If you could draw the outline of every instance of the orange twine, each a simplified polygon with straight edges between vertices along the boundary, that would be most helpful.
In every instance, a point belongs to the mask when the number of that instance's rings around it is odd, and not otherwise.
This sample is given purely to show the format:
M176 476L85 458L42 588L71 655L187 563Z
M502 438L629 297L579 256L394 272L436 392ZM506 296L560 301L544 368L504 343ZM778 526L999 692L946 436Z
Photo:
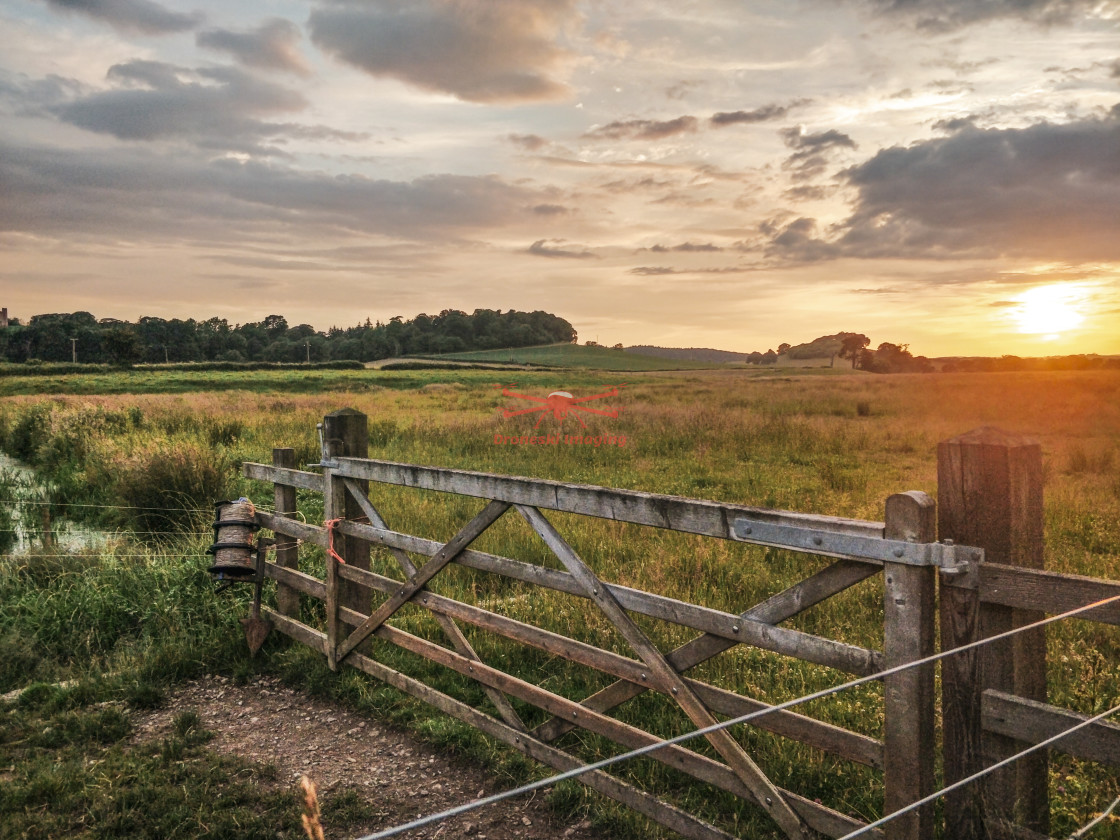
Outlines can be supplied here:
M343 517L332 519L324 522L324 526L328 532L328 554L340 563L345 565L347 561L335 551L334 544L334 536L337 525L341 522Z

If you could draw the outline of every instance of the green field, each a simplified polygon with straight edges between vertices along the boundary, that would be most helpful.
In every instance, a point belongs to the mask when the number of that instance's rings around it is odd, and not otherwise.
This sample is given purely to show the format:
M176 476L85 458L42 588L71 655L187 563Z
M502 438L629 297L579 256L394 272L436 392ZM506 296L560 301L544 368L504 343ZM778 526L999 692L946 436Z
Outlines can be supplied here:
M471 362L510 363L565 368L583 368L613 371L653 371L718 369L726 366L721 364L668 359L643 355L605 347L563 343L558 344L520 348L463 352L421 357L426 359Z
M535 773L525 762L353 671L331 674L317 655L272 636L260 658L246 657L237 624L245 598L213 597L204 570L213 500L244 493L267 508L272 488L238 478L242 461L269 461L274 446L294 446L300 465L319 460L315 424L329 411L350 406L369 415L371 457L612 486L822 514L881 520L886 496L907 489L936 493L936 442L988 423L1041 440L1045 469L1047 564L1053 570L1116 578L1120 559L1120 372L895 376L764 376L728 370L632 373L614 405L621 417L588 419L589 429L627 437L625 447L495 446L494 435L529 432L536 417L503 419L502 408L520 406L494 386L517 382L519 392L544 395L560 387L582 396L616 385L618 376L589 370L529 372L438 371L299 373L62 377L44 397L16 378L0 381L0 448L39 469L57 515L82 516L122 534L107 550L73 555L42 550L0 561L0 693L36 681L80 680L75 689L38 689L0 729L0 825L0 836L84 836L104 782L88 765L98 760L129 779L143 767L173 788L174 763L165 767L126 744L127 721L93 719L110 704L153 704L170 684L204 672L246 675L263 668L344 703L391 719L490 766L509 781ZM721 541L559 515L553 522L604 579L737 612L811 572L825 562ZM1066 622L1049 633L1051 702L1088 713L1109 708L1120 694L1120 636L1113 627ZM767 735L747 734L743 742L777 783L866 819L880 813L882 793L877 774ZM602 647L626 651L603 620L567 599L455 568L435 579L435 591L492 607L516 619L566 630ZM843 674L742 647L701 668L701 677L771 702L843 681ZM1055 756L1052 762L1053 833L1071 832L1120 793L1116 772ZM882 629L882 585L873 580L802 615L788 625L855 644L879 647ZM375 490L375 502L393 528L445 540L478 508L475 502L392 488ZM765 817L703 787L685 789L675 774L639 761L628 771L645 786L670 793L743 837L775 837ZM253 798L233 786L236 772L213 768L203 745L184 722L178 747L192 772L213 774L215 790L235 794L256 828L222 836L296 836L281 814L292 803ZM500 659L507 670L578 698L602 685L602 678L545 656L470 634L483 659ZM874 686L810 706L813 716L878 737L882 692ZM551 794L560 809L584 810L623 836L658 836L644 823L563 784ZM522 524L507 516L478 542L482 550L549 563L546 551ZM486 703L477 688L390 648L377 647L375 656L472 702ZM647 697L626 707L621 716L670 734L685 725L669 705ZM438 640L438 628L419 609L396 618L401 628ZM662 648L686 640L683 631L642 623ZM596 738L565 742L589 759L614 749ZM321 499L300 492L300 511L309 522L322 521ZM80 734L56 744L29 733L68 727ZM301 555L308 571L321 571L321 553L306 547ZM392 557L377 556L375 569L399 575ZM1093 837L1120 837L1116 823L1101 827ZM64 814L47 806L65 791ZM308 602L305 620L322 619Z

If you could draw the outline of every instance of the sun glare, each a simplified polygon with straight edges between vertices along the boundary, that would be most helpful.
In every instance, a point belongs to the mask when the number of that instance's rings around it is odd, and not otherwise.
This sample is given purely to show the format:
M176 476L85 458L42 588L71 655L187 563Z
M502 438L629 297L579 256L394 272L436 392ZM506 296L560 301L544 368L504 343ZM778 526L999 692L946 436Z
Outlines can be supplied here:
M1087 296L1084 287L1055 284L1035 287L1018 295L1012 312L1020 333L1038 335L1048 339L1058 339L1062 333L1077 328L1085 319L1084 308L1087 303Z

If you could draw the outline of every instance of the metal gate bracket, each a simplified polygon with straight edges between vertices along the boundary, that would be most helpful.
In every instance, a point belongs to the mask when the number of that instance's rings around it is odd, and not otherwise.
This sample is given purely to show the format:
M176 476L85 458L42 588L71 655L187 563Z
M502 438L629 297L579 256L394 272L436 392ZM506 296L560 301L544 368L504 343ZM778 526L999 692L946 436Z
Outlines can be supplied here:
M983 559L983 549L957 545L950 541L934 543L922 543L852 535L802 527L775 524L766 521L742 517L732 521L731 533L736 540L837 558L899 563L910 565L938 567L946 572L967 568L969 564Z

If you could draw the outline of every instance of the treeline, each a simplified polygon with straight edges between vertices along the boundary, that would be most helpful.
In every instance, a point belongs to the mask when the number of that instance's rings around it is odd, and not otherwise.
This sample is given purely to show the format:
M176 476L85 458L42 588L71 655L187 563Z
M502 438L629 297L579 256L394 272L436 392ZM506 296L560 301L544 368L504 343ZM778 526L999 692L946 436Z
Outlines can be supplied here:
M1120 369L1120 357L1110 357L1093 354L1046 357L1032 357L1026 358L1010 355L994 358L982 357L945 359L941 365L941 372L998 372L1087 370Z
M5 328L0 328L0 361L23 363L30 361L117 364L192 362L325 362L333 360L369 361L405 355L506 348L576 341L576 331L566 320L542 311L526 312L477 309L471 314L456 310L445 310L436 315L420 314L408 322L398 315L385 323L369 321L350 328L332 327L323 333L306 324L291 326L282 315L270 315L262 321L231 325L226 319L188 320L143 317L134 323L110 318L98 319L88 312L34 315L26 325L14 320Z

